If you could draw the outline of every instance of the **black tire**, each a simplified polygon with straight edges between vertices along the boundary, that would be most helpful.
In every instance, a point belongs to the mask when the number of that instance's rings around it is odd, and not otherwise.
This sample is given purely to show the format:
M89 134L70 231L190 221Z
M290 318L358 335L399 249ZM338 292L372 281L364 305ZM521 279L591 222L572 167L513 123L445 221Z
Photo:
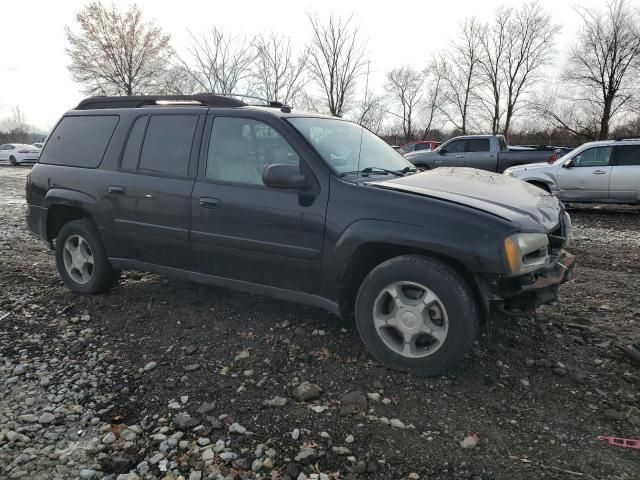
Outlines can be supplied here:
M15 166L19 165L18 164L15 157L13 156L11 156L9 160L10 161L10 165Z
M73 292L85 294L95 294L105 292L117 284L121 272L112 268L107 258L98 232L89 220L83 219L81 220L74 220L65 224L58 233L55 244L56 249L55 254L58 271L66 286ZM64 251L66 240L74 236L79 236L86 241L92 254L93 262L89 280L85 283L80 283L73 278L65 266Z
M424 171L429 170L430 170L430 167L428 165L424 164L415 164L416 168L417 168Z
M476 335L479 322L478 309L473 293L464 278L446 264L434 259L418 255L403 255L384 262L372 270L361 285L356 302L356 323L360 336L372 355L383 364L391 368L421 376L432 376L439 375L455 367L469 350ZM446 312L448 327L446 336L438 348L427 356L416 358L408 358L389 347L381 337L374 324L374 309L378 295L395 282L409 282L421 284L436 294Z
M528 183L547 192L547 193L551 193L551 191L550 187L546 184L541 182L532 181L530 182L526 182Z

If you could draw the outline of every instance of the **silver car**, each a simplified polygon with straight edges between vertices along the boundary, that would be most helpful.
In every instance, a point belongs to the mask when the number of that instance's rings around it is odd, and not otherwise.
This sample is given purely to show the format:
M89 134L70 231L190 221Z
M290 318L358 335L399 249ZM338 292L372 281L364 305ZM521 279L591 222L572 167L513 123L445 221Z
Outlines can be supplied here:
M640 139L630 139L626 140L612 140L587 143L577 148L552 164L543 163L518 166L507 169L504 174L524 181L537 186L557 195L562 201L573 202L596 202L630 204L640 204Z

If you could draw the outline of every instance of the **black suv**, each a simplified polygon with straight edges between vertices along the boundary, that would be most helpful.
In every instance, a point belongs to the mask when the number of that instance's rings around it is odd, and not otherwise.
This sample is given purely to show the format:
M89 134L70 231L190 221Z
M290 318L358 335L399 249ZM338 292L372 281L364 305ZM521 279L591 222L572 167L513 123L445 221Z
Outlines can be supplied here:
M558 285L568 279L574 257L562 250L571 229L569 218L556 198L535 187L509 177L467 168L442 168L420 174L404 158L371 132L353 123L336 118L302 112L274 103L269 106L250 106L235 98L206 94L189 96L94 97L85 100L63 116L53 131L27 181L28 227L55 249L58 270L68 288L77 293L102 293L117 283L121 269L142 270L318 306L345 317L354 314L362 340L377 359L390 367L422 375L436 375L455 365L470 347L480 321L495 311L524 315L555 299Z

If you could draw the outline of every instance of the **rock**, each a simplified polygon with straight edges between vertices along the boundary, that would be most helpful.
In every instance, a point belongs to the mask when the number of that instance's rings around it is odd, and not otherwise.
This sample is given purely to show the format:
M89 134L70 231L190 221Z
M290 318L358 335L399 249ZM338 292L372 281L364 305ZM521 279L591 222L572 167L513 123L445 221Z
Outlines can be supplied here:
M189 476L189 480L201 480L202 478L202 472L200 471L192 471Z
M234 359L236 362L241 360L249 358L250 354L248 350L243 350L237 354Z
M123 454L118 453L105 459L102 463L103 465L103 469L117 474L128 473L135 464L135 458L130 457Z
M37 423L39 418L37 415L33 414L26 414L19 417L18 418L19 420L24 423Z
M522 379L521 378L520 383L524 388L529 388L530 384L530 382L526 379Z
M185 352L187 355L191 355L195 353L198 349L198 347L194 345L189 345L185 347Z
M193 418L187 413L178 413L174 418L174 423L178 428L182 430L187 429L193 427L197 424L197 420Z
M269 457L268 457L262 461L262 464L263 468L268 469L273 469L274 466L273 459Z
M625 413L617 411L618 410L612 409L608 409L603 412L605 419L609 420L610 421L620 421L625 419L626 417Z
M126 441L133 441L136 439L137 435L134 431L129 429L125 429L120 433L120 437Z
M209 413L215 409L215 403L204 402L199 406L197 410L200 414L204 415L208 413Z
M79 473L79 477L83 480L90 480L96 477L96 471L91 469L84 468L82 469L81 469Z
M219 454L220 459L221 459L226 462L232 461L238 457L238 455L233 452L223 452Z
M300 433L299 429L295 428L291 433L291 438L294 440L298 440Z
M259 472L263 467L263 463L261 459L256 459L252 462L251 466L251 470L254 472Z
M149 464L154 465L158 463L165 458L165 454L159 452L155 454L148 460Z
M154 361L150 361L152 362L148 362L143 368L144 371L149 371L154 369L157 365L158 364Z
M202 452L201 457L203 461L207 461L212 460L214 459L215 455L214 451L210 448L209 448Z
M477 447L476 446L480 441L480 439L478 435L474 433L470 433L467 435L459 442L461 447L464 449Z
M317 457L317 453L315 449L311 447L302 447L299 452L295 457L295 461L300 462L304 461L309 462L313 461Z
M188 372L194 371L200 369L200 364L196 364L191 364L184 367L184 369L187 373Z
M264 400L262 405L269 407L281 407L286 405L288 400L287 399L283 397L276 396L272 398Z
M348 455L351 453L349 449L345 447L339 446L336 446L332 447L332 452L337 454L340 455Z
M314 405L309 407L312 410L316 413L321 413L329 409L329 407L325 405Z
M402 429L406 428L406 425L400 420L396 418L394 418L390 420L389 423L392 427Z
M243 426L238 423L232 423L228 429L229 433L233 433L244 434L247 432L247 429Z
M38 422L41 424L47 424L52 423L55 419L55 415L52 414L48 412L46 412L39 416Z
M353 435L349 435L345 438L345 442L348 443L353 443L355 439Z
M320 398L322 391L317 385L309 383L308 381L304 381L298 385L293 388L290 393L291 397L298 401L309 401L314 400Z
M377 402L378 402L381 400L381 396L379 393L375 392L373 393L367 393L367 397L371 400Z
M366 411L367 407L367 396L361 391L353 391L344 395L340 398L341 408L340 406L339 414L342 416L352 415L357 413Z
M419 480L420 476L416 473L415 472L411 472L408 476L408 479L411 480Z
M113 444L116 440L116 437L114 433L112 432L108 432L102 439L102 443L109 445Z
M207 416L206 419L209 424L210 424L212 429L214 430L218 430L223 428L223 425L221 420L216 417L211 416Z

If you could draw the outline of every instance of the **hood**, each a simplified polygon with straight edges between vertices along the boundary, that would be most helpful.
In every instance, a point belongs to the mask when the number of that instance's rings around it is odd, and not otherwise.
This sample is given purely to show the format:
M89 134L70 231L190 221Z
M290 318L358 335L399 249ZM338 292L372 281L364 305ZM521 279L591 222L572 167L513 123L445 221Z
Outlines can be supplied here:
M541 162L537 163L534 163L516 166L509 167L508 170L511 171L525 171L535 169L540 169L552 167L555 163Z
M466 206L489 213L515 223L524 231L540 231L541 227L546 232L553 230L558 225L562 207L557 198L538 188L516 179L503 175L477 169L476 168L438 168L434 170L388 180L366 183L371 186L439 199Z

